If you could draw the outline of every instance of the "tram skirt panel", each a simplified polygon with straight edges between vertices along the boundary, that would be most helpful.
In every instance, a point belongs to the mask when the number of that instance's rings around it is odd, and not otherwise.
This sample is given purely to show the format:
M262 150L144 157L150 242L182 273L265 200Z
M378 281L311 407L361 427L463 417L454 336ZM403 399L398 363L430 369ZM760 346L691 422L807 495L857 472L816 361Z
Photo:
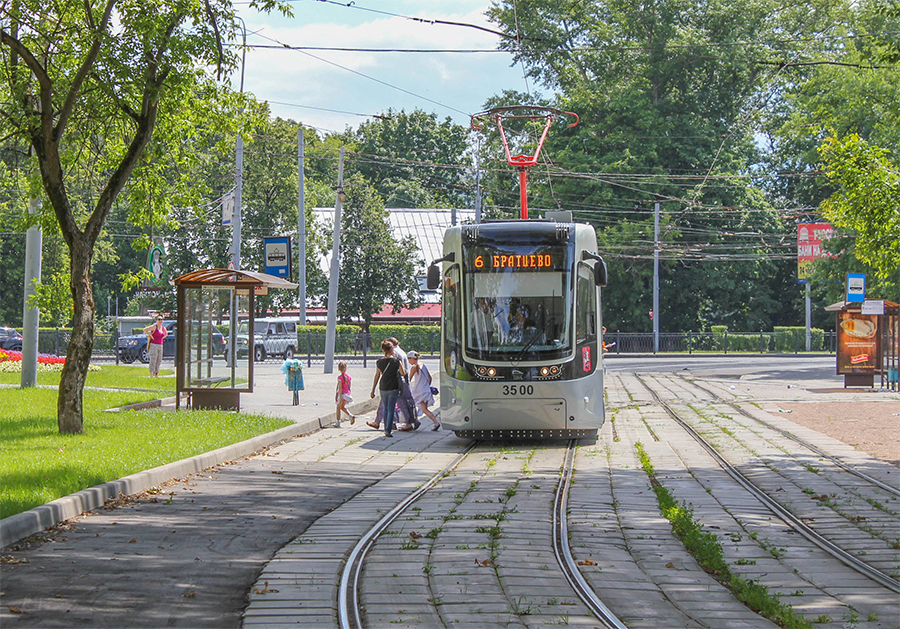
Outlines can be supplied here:
M546 399L485 399L473 401L470 421L464 424L465 429L479 431L524 431L528 432L541 431L558 431L567 429L566 401L562 399Z

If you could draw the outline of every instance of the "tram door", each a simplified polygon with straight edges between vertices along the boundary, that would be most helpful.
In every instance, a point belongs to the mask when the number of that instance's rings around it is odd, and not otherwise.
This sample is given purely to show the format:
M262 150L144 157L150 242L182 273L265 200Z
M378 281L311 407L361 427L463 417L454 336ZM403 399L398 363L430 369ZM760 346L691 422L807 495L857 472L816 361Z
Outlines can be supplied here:
M575 359L580 363L574 371L579 377L587 376L594 372L602 359L598 342L599 324L597 301L597 293L598 289L595 283L593 267L581 261L577 268L575 310L576 354Z

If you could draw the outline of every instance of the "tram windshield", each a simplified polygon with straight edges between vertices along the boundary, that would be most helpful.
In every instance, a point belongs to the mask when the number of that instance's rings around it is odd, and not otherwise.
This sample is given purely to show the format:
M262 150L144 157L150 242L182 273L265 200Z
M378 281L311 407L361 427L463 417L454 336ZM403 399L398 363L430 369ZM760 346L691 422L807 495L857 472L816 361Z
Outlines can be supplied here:
M569 249L566 245L553 247L552 251L545 246L538 248L519 243L512 253L507 245L500 254L487 247L479 247L477 251L469 251L465 284L466 300L466 354L474 358L489 360L538 360L563 358L571 352L571 303L569 285Z

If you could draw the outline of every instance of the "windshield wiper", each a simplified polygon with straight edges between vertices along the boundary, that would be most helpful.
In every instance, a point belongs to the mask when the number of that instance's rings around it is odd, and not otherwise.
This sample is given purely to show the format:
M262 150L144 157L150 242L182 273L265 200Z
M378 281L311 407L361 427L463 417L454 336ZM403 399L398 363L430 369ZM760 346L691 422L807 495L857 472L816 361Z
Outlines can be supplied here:
M531 347L541 335L540 331L535 329L531 337L525 346L517 353L516 360L520 360L524 355Z

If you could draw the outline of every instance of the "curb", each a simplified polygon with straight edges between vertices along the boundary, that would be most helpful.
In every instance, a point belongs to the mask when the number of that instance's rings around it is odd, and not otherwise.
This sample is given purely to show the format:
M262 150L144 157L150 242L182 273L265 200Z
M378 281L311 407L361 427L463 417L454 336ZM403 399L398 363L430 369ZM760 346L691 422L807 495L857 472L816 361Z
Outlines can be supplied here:
M296 437L314 433L333 422L334 416L333 412L320 417L293 424L269 433L198 455L81 490L18 514L0 520L0 549L64 521L100 507L108 500L144 491L174 478L197 473L207 468L258 452L267 446ZM366 407L369 403L365 402L356 406Z

